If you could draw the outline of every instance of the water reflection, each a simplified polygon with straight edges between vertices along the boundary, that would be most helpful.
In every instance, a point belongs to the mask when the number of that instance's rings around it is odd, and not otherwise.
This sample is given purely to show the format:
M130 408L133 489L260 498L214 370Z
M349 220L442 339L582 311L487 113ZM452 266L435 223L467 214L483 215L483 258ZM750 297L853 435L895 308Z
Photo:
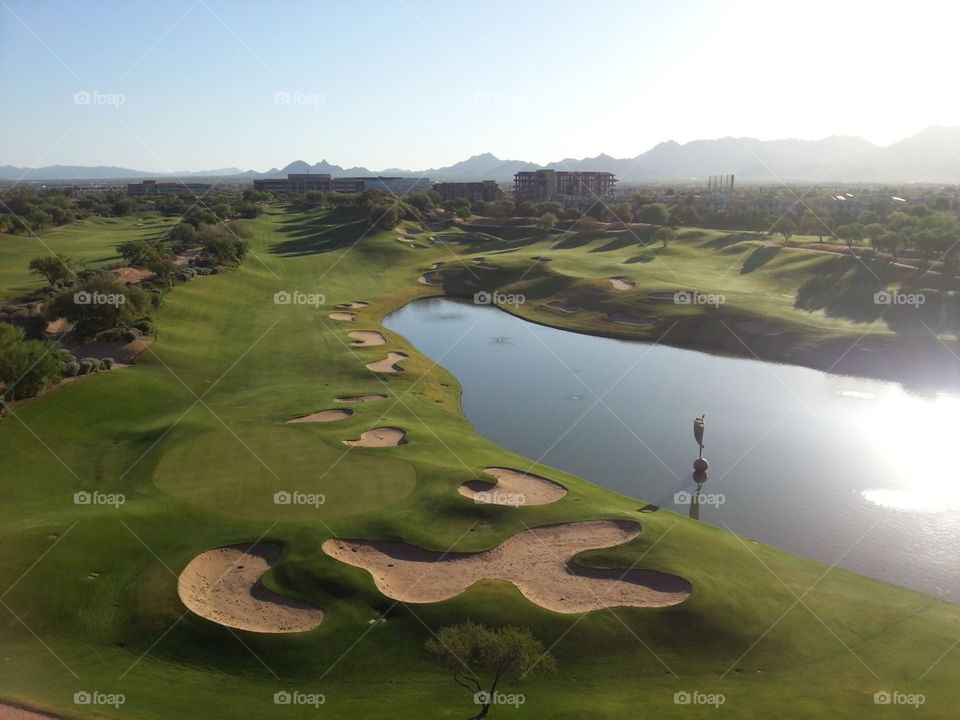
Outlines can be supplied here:
M384 324L456 375L463 384L462 409L477 430L496 444L620 492L809 557L956 601L960 595L960 565L955 558L960 530L960 491L953 448L960 409L960 386L921 397L893 383L828 374L804 368L716 356L681 349L586 336L529 323L496 309L429 299L411 304L385 319ZM707 410L710 418L710 480L691 479L690 419ZM510 343L489 342L506 336Z

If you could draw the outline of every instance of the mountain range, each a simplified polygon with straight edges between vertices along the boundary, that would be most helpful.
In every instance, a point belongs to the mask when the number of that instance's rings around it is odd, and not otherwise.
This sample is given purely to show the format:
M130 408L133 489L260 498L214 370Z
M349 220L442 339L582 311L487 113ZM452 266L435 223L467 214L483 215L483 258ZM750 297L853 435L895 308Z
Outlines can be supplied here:
M792 139L765 141L752 138L726 138L679 143L672 141L661 143L634 158L615 158L605 154L590 158L569 158L543 165L520 160L503 160L490 153L478 154L450 166L423 170L391 168L376 171L361 167L346 168L323 161L312 165L301 160L262 172L235 168L169 173L156 173L109 166L51 166L39 168L0 167L0 180L10 181L139 179L144 178L221 178L225 181L241 181L259 178L285 177L287 173L328 173L334 176L381 175L427 176L435 180L495 180L508 183L517 171L541 169L606 171L615 173L622 183L705 182L708 175L735 174L739 182L770 184L785 182L837 182L960 183L960 127L934 126L889 146L878 146L858 137L835 136L813 141Z

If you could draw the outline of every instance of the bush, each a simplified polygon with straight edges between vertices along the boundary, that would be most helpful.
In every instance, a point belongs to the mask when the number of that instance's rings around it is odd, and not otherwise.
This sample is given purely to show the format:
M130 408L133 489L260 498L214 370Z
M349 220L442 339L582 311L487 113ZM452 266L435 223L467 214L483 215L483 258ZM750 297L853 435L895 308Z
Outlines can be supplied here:
M101 360L101 369L109 371L113 369L115 365L114 358L108 357Z
M141 318L131 324L131 327L145 334L153 334L153 322L148 318Z
M80 365L74 359L63 364L61 373L65 377L72 377L78 375L80 371Z
M14 400L35 396L48 385L59 380L63 363L54 346L46 342L26 339L23 329L6 323L0 323L0 382L7 384L3 391L3 398Z
M126 335L130 332L122 328L112 328L98 333L95 337L96 340L102 342L110 342L123 341Z
M98 360L94 358L86 358L79 361L79 370L78 375L85 375L94 373L99 370L100 364Z
M108 274L98 274L83 281L72 288L62 291L47 302L44 312L48 320L53 320L62 317L75 322L74 335L81 340L94 336L101 331L121 325L128 320L142 315L147 306L147 296L141 289L134 287L127 287Z

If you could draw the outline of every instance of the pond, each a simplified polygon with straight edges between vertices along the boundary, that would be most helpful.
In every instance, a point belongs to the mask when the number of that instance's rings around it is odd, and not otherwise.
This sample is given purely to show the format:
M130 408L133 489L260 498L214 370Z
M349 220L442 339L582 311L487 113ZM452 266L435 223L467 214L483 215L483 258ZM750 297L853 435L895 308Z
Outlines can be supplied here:
M790 551L954 602L960 601L960 486L952 452L960 413L960 388L919 396L894 383L829 374L805 368L717 356L659 345L595 337L536 325L493 307L436 298L413 302L384 319L385 326L409 339L420 351L452 372L463 385L463 411L479 432L502 447L622 493ZM692 419L705 413L704 457L710 461L709 478L699 490L691 475L698 448L693 437Z

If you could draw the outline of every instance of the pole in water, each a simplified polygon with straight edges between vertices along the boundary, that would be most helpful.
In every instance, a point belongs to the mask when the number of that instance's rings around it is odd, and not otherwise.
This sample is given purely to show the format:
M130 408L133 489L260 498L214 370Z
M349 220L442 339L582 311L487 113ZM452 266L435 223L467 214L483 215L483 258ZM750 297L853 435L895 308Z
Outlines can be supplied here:
M694 461L693 465L694 471L694 477L700 482L706 479L706 472L708 468L708 462L703 457L703 451L704 447L703 440L705 420L705 414L694 418L693 425L694 436L699 448L699 452L698 459Z

